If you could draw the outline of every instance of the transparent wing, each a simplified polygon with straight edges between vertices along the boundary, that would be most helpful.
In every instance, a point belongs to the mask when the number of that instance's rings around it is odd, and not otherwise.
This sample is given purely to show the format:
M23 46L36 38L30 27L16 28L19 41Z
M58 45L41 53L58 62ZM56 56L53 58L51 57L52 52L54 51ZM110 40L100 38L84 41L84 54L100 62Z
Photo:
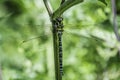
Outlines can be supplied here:
M49 25L46 26L42 25L35 25L23 24L25 25L21 25L20 28L21 29L23 33L21 33L23 37L22 40L23 38L23 43L34 40L36 39L41 40L44 42L48 39L49 36L52 36L51 32L51 28L50 30L51 26Z
M109 37L105 37L110 35L106 32L98 28L102 26L101 24L79 25L75 25L71 24L67 25L65 23L64 28L64 30L62 38L63 49L63 64L64 66L67 65L73 65L76 61L76 55L83 55L83 56L88 52L86 52L87 50L86 49L96 48L96 45L103 45L103 41L108 40L114 40L112 39L105 39ZM29 53L30 56L32 51L33 52L32 54L34 57L34 55L39 53L43 54L47 53L46 54L50 56L46 57L49 59L47 60L51 60L50 58L54 59L53 51L54 50L50 48L53 48L52 33L52 29L50 24L44 25L31 25L25 24L27 25L22 25L20 29L21 30L23 30L19 32L23 32L22 35L22 41L21 39L22 44L21 45L23 49L24 47L24 51L30 51L30 55ZM47 63L51 63L53 60L50 62ZM64 69L65 67L63 67L63 71ZM66 64L64 64L64 63L68 63ZM92 53L94 53L93 51ZM40 51L37 51L38 50Z
M35 25L25 24L21 26L21 28L24 32L25 34L23 38L23 42L32 41L30 40L39 39L43 39L44 40L48 38L48 37L52 37L52 29L51 24L43 25ZM68 24L63 26L65 27L62 29L64 29L63 38L67 38L68 40L72 35L73 37L73 35L78 37L79 35L79 37L82 36L87 37L89 33L88 28L89 27L90 28L91 27L92 28L94 26L98 26L96 24L92 24L82 25L78 25ZM87 28L85 29L83 31L83 28Z

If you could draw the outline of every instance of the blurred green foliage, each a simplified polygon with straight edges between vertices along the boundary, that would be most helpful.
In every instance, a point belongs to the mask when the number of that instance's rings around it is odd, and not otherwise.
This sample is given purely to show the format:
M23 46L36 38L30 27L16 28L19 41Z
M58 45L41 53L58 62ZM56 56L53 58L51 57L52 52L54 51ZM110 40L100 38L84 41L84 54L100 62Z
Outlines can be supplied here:
M0 3L0 61L2 70L2 74L3 80L55 80L54 77L54 57L53 52L52 33L51 33L49 17L46 10L42 0L1 0ZM63 53L64 73L63 80L120 80L120 60L118 51L119 45L119 44L116 39L115 35L113 31L112 21L111 6L110 0L106 0L106 2L104 2L104 0L97 0L93 1L89 0L85 0L84 2L71 8L64 13L63 18L64 16L65 31L63 35ZM58 7L60 0L51 0L51 2L55 11L59 6ZM120 9L119 0L117 0L117 16L118 22L120 19ZM99 2L103 1L103 3Z

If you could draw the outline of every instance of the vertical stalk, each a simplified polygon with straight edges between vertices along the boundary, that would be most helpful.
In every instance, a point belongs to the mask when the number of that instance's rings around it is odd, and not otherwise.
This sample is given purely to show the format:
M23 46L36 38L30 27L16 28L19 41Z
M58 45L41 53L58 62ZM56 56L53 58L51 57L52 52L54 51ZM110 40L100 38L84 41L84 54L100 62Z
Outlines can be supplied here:
M116 9L117 11L116 6L116 0L111 0L112 6L112 8L113 20L114 32L116 37L118 41L120 41L120 37L118 31L118 27L116 16L117 17Z
M54 51L54 55L55 69L55 76L56 80L62 80L62 75L60 73L60 67L59 62L60 64L59 55L59 47L58 49L59 45L59 41L58 43L59 38L58 37L58 33L56 28L58 27L58 25L56 26L55 23L56 25L55 20L63 14L63 12L64 12L71 7L75 5L84 1L85 0L66 0L68 1L63 0L61 1L61 5L60 6L57 10L53 12L52 9L52 8L48 0L43 0L44 3L48 13L51 20L53 32L53 41Z
M116 0L111 0L112 8L113 21L114 32L118 42L120 43L120 38L118 30L119 30L117 20L117 11L116 4ZM120 58L120 48L118 44L118 48L119 56Z
M49 4L48 0L43 0L43 1L48 12L49 16L51 19L52 24L52 28L53 32L52 30L53 34L53 44L54 52L54 56L55 70L55 76L56 80L62 80L62 76L60 75L59 66L59 58L58 54L59 56L58 47L58 39L57 32L56 28L55 23L52 17L53 13L50 3Z
M49 17L51 17L53 13L53 10L48 0L43 0L44 3L49 15Z

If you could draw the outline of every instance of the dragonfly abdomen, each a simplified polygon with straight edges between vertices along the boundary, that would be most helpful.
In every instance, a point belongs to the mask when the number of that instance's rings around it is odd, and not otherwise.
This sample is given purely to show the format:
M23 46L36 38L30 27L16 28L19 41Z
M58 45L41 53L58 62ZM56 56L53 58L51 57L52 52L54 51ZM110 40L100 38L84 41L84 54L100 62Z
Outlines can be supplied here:
M58 31L58 38L59 48L58 46L59 50L59 70L61 75L63 75L63 69L62 60L63 58L62 57L63 53L62 48L62 32L60 31Z

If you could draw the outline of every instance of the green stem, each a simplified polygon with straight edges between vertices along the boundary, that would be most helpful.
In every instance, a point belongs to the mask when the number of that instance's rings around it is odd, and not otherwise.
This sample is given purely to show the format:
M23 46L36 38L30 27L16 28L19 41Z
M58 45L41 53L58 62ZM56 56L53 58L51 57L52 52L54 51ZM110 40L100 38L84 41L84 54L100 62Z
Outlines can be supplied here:
M56 80L62 80L62 76L60 74L59 67L60 69L59 64L59 58L58 54L59 56L58 49L58 43L57 30L54 28L56 28L54 24L54 20L62 15L63 13L64 12L71 7L81 2L83 2L83 0L68 0L65 2L53 13L51 6L48 1L49 0L43 0L46 8L50 17L52 23L53 35L53 41L54 51L54 55L55 69L55 74Z
M85 0L68 0L65 2L53 13L52 18L53 20L58 17L62 15L65 11L75 5L80 3L84 1Z
M51 5L48 0L43 0L44 3L49 15L49 17L51 17L53 13L53 9L52 9Z

